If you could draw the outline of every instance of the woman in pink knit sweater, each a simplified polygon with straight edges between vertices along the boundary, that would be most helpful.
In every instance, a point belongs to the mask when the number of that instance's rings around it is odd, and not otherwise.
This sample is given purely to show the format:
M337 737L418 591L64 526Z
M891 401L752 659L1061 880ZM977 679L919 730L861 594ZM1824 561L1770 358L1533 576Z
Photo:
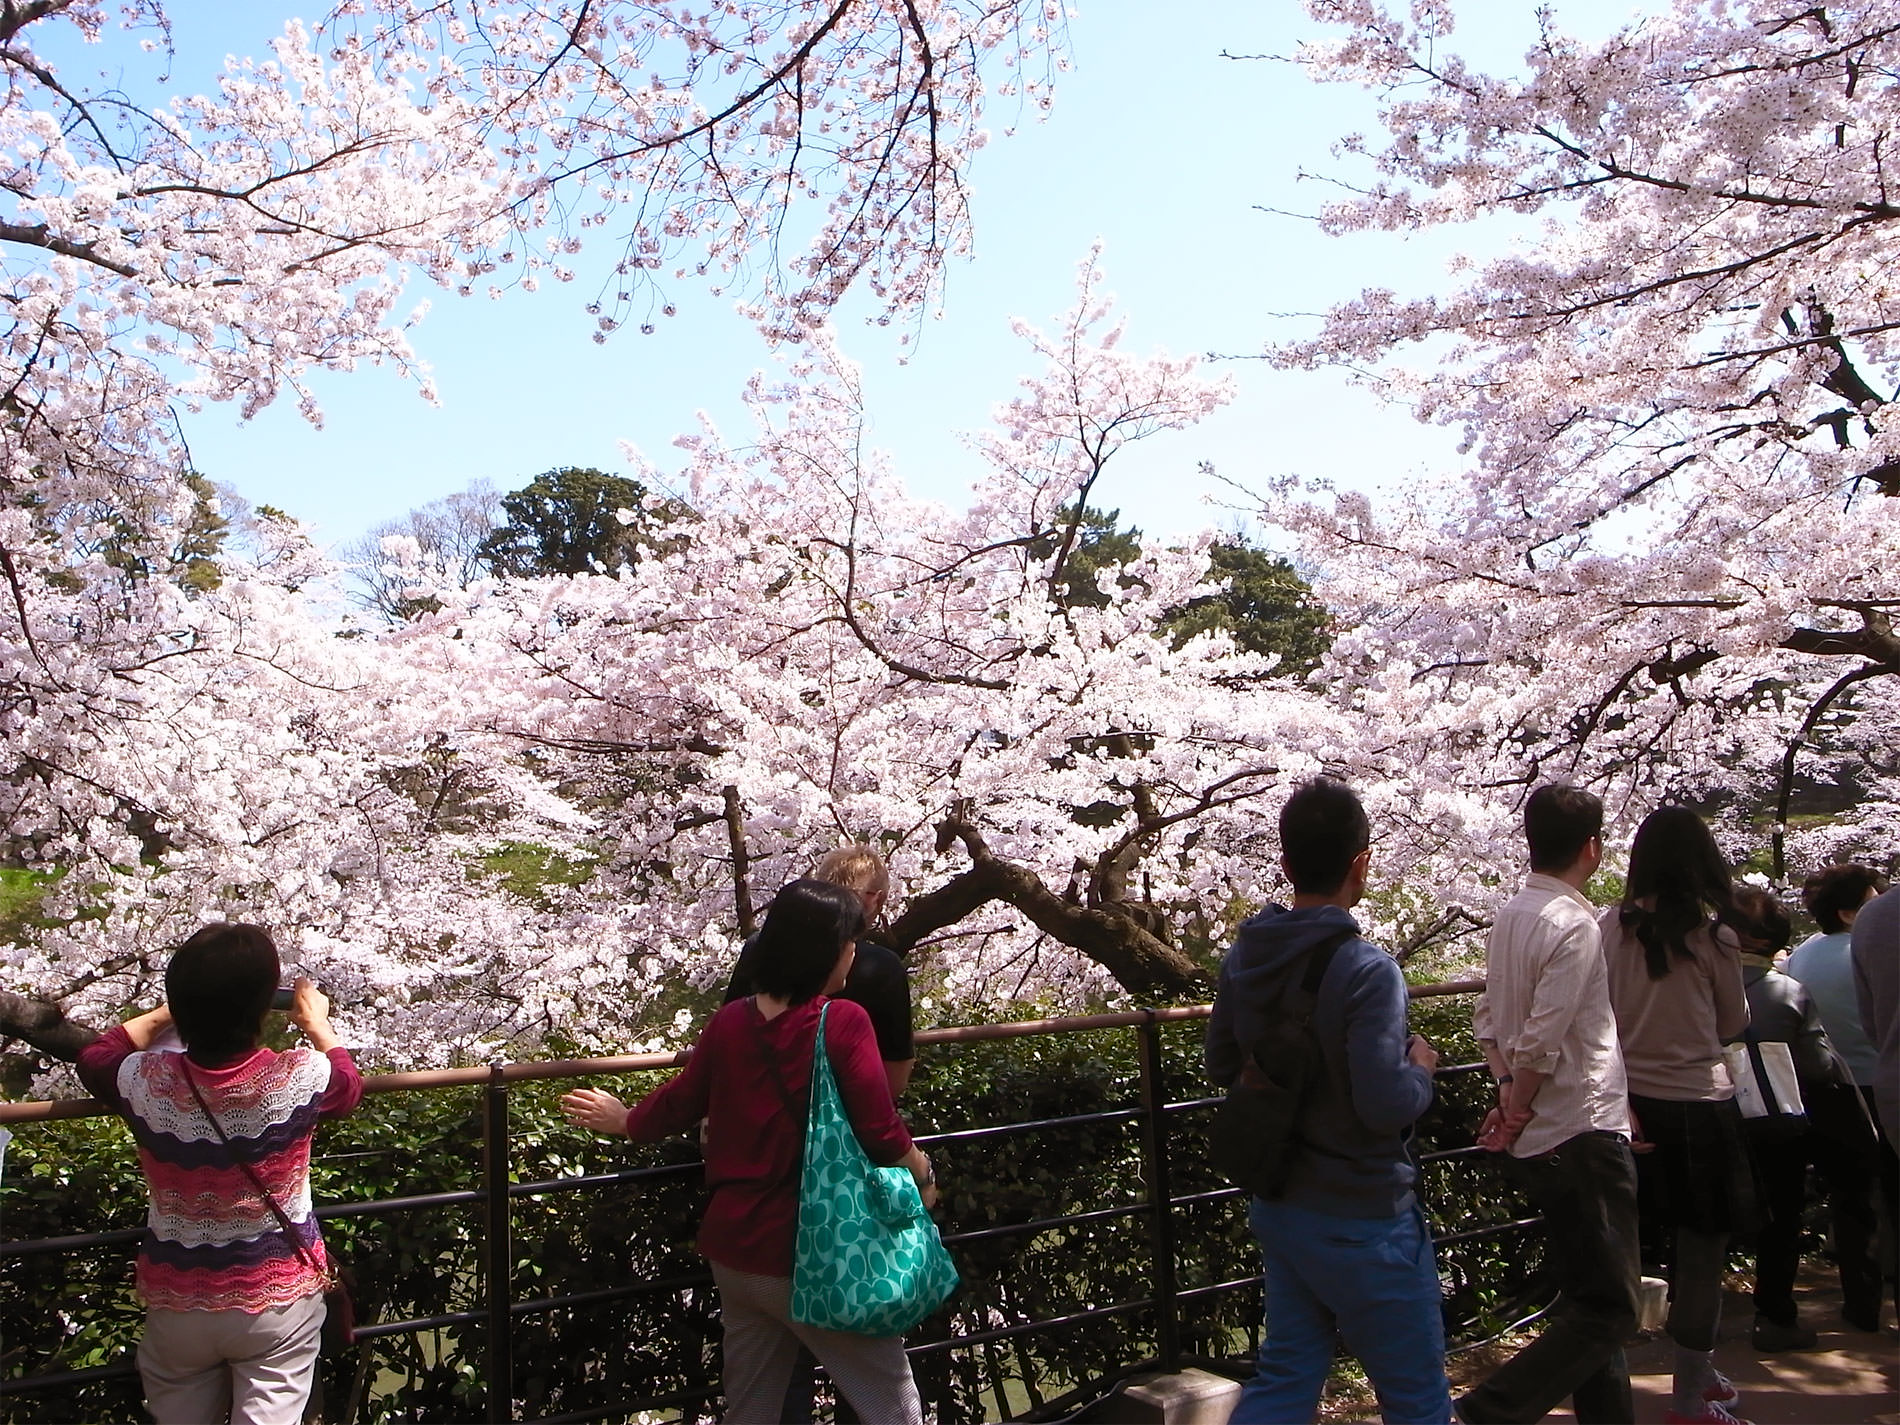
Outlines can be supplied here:
M329 1023L329 1001L308 978L298 980L289 1014L310 1042L281 1053L259 1045L281 970L269 933L254 925L214 924L200 929L177 950L166 969L166 1005L125 1022L82 1051L77 1068L84 1085L131 1124L148 1190L148 1221L137 1264L137 1285L148 1312L138 1358L148 1409L159 1425L230 1421L235 1425L293 1425L301 1419L317 1361L328 1263L309 1197L310 1136L319 1119L346 1115L361 1099L363 1079Z

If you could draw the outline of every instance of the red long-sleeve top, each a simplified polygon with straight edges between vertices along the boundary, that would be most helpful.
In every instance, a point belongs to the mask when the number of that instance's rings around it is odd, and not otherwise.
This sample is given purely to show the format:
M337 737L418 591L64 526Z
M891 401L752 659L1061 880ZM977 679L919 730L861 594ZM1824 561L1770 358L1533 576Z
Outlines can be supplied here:
M877 1164L894 1164L910 1152L912 1141L895 1108L869 1016L855 1003L820 997L766 1020L751 997L727 1004L707 1023L684 1070L629 1111L626 1132L634 1141L653 1141L692 1130L702 1118L708 1123L703 1158L710 1198L697 1243L706 1258L738 1271L773 1276L791 1275L813 1046L821 1008L829 1003L825 1044L844 1108L867 1155Z

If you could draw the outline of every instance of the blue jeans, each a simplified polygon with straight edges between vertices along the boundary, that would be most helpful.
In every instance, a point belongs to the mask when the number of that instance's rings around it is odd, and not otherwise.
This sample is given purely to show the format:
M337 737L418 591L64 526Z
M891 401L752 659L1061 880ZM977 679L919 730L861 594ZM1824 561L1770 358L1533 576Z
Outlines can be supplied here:
M1249 1222L1262 1247L1265 1276L1265 1322L1256 1373L1245 1385L1229 1425L1289 1425L1313 1421L1334 1354L1336 1333L1362 1364L1377 1393L1383 1419L1390 1425L1446 1425L1453 1418L1446 1374L1441 1292L1430 1235L1417 1206L1391 1218L1348 1218L1254 1198Z

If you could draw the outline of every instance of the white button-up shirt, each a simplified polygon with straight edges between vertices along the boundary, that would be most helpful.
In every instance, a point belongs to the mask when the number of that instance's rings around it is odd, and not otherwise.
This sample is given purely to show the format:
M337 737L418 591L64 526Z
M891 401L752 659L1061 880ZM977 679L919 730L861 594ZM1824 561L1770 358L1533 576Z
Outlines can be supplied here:
M1510 1070L1529 1069L1548 1076L1531 1105L1534 1116L1509 1151L1522 1158L1549 1152L1575 1136L1592 1131L1629 1132L1628 1089L1594 908L1582 893L1556 877L1533 872L1520 892L1499 911L1488 941L1485 990L1474 1013L1474 1029L1480 1040L1495 1043Z

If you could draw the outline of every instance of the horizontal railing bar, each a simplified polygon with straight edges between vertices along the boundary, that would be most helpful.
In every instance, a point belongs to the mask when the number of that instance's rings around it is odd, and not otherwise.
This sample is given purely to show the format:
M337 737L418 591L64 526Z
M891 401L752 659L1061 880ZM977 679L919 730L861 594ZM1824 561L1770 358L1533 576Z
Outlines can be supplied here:
M72 1371L55 1372L4 1379L0 1379L0 1396L29 1393L133 1376L138 1373L135 1358L128 1356L124 1362Z
M1259 1287L1264 1279L1263 1274L1256 1274L1251 1276L1215 1284L1179 1290L1176 1297L1184 1299L1198 1297L1236 1290L1246 1287Z
M984 1025L955 1026L918 1031L913 1038L920 1045L981 1042L1036 1035L1134 1027L1155 1023L1184 1023L1209 1017L1212 1005L1202 1004ZM684 1063L691 1050L574 1059L517 1062L498 1065L500 1079L505 1082L584 1077L672 1069ZM484 1086L494 1081L497 1069L488 1065L401 1072L365 1076L365 1091L372 1094L429 1089ZM0 1125L109 1114L111 1110L94 1099L73 1099L0 1103ZM1480 992L1484 987L1481 979L1408 986L1408 994L1413 999Z
M946 1245L978 1242L1015 1235L1020 1235L1141 1214L1151 1211L1150 1204L1143 1202L1062 1217L1036 1220L1015 1224L1008 1224L956 1234L946 1234L941 1238Z
M1170 1207L1193 1206L1246 1196L1246 1189L1237 1186L1174 1197L1170 1199Z
M313 1210L319 1220L385 1215L401 1211L460 1206L484 1201L485 1195L478 1190L457 1190L445 1192L396 1198L326 1204Z
M486 1321L488 1314L484 1308L429 1317L357 1325L353 1331L358 1341L404 1334L414 1334L453 1325L473 1324Z
M685 1176L703 1169L703 1160L696 1158L681 1163L658 1165L606 1173L568 1176L552 1179L510 1184L508 1191L511 1197L531 1196L596 1187L607 1187L673 1176Z
M919 1144L933 1144L966 1142L1024 1131L1134 1120L1141 1116L1143 1110L1130 1108L974 1128L916 1135L913 1140Z
M1434 1238L1434 1245L1439 1246L1462 1241L1475 1240L1541 1225L1544 1219L1540 1216L1532 1216L1503 1223L1490 1225L1461 1231Z
M1482 979L1467 979L1457 981L1437 982L1408 986L1408 997L1412 999L1443 997L1464 994L1483 993L1486 982Z
M512 1316L532 1315L623 1298L628 1296L711 1286L714 1280L709 1270L655 1281L643 1281L564 1296L541 1298L511 1302L509 1309Z
M315 1209L315 1216L322 1221L393 1214L397 1212L457 1206L483 1201L485 1195L478 1191L457 1191L398 1198L328 1204ZM136 1242L144 1236L144 1229L136 1228L41 1239L0 1242L0 1260L96 1247L121 1245Z
M1171 1114L1220 1105L1226 1100L1223 1093L1200 1098L1164 1103L1163 1112Z
M907 1355L914 1357L1006 1339L1035 1332L1155 1307L1158 1301L1151 1297L1051 1318L1046 1318L1013 1326L959 1335L941 1341L924 1343L907 1349Z
M4 1259L135 1243L145 1235L143 1227L79 1234L43 1239L30 1239L12 1242L0 1242L0 1259Z

